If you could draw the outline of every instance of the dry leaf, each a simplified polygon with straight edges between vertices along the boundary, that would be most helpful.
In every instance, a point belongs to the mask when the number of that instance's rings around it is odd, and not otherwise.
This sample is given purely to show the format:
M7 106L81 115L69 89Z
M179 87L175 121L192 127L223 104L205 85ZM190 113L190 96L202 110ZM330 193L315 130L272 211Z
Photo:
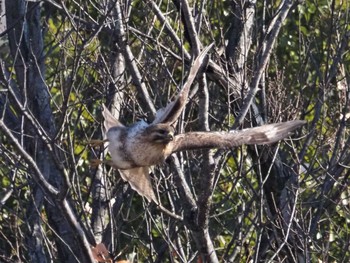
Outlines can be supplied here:
M109 252L103 243L100 243L95 246L96 247L91 247L92 255L95 257L93 258L99 262L112 262L112 259Z

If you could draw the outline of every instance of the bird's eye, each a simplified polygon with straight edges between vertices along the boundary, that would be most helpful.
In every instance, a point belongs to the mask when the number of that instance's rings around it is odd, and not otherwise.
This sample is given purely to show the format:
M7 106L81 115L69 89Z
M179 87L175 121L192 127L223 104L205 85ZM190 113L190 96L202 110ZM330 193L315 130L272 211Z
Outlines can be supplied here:
M167 131L162 129L158 131L161 135L162 133L162 135L167 133Z

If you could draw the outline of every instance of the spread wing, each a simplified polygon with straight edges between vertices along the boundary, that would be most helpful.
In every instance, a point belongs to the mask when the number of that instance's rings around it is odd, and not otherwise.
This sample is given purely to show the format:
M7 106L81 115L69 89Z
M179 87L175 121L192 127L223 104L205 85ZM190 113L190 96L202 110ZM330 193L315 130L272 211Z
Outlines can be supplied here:
M104 125L105 131L107 131L111 128L116 126L123 127L125 126L115 118L112 114L103 103L102 105L103 109L102 114L104 118Z
M121 177L130 184L131 188L137 192L139 194L147 198L149 202L153 201L158 204L157 199L153 190L149 174L149 170L148 167L139 167L135 168L126 170L119 170Z
M214 43L213 43L207 47L199 54L191 68L189 75L182 89L177 96L175 100L169 103L164 109L160 109L157 113L156 117L152 124L165 123L173 124L177 120L186 104L188 97L190 88L208 52L212 47Z
M265 125L253 128L250 128L238 131L224 132L191 132L175 136L174 145L172 152L176 152L186 150L190 150L206 148L230 148L246 144L250 145L251 144L270 144L283 139L291 134L290 133L307 122L300 120L294 120L296 121L291 121L273 124Z

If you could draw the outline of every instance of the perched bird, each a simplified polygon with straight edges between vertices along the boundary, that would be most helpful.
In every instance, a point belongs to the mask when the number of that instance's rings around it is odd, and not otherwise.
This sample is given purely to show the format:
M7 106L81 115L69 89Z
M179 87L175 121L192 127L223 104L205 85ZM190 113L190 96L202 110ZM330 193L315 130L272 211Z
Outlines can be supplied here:
M177 120L183 109L187 101L190 87L211 46L203 50L192 65L188 78L182 89L176 98L163 109L158 111L155 119L151 124L141 121L127 127L122 124L109 112L107 108L103 105L103 111L105 134L106 140L109 142L108 149L111 159L109 163L113 167L119 170L122 178L130 184L133 189L150 201L158 203L152 187L149 172L149 167L163 162L172 153L181 151L208 148L230 148L246 144L269 144L280 140L288 136L293 131L305 123L305 121L298 120L260 126L261 127L250 128L238 131L220 132L191 132L175 135L173 125Z

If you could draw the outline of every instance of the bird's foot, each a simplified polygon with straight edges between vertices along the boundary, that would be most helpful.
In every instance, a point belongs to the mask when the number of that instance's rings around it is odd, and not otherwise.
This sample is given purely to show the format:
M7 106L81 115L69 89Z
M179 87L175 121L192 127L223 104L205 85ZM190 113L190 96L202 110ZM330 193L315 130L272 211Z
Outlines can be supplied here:
M95 168L99 166L99 165L104 163L105 162L99 159L91 159L90 162L90 166Z
M90 162L90 166L95 168L101 164L102 164L113 167L113 168L117 169L119 168L115 167L112 161L113 160L105 160L95 159L91 159Z
M93 147L101 146L102 145L106 142L108 141L106 140L93 139L91 140L87 143Z

